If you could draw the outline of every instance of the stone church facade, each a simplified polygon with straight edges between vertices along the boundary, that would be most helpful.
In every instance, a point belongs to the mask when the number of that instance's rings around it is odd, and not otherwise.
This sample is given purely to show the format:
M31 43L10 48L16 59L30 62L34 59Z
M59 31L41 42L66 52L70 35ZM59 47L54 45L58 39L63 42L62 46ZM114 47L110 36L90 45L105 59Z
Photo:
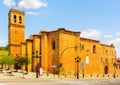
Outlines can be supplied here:
M47 72L48 71L52 73L58 73L58 67L60 63L62 63L62 67L60 69L60 74L67 75L76 75L76 73L78 69L79 69L79 73L82 74L84 68L84 72L85 76L87 74L93 75L91 74L114 74L114 69L113 64L116 58L116 54L115 47L112 43L111 45L101 44L99 40L95 40L81 37L80 34L82 33L78 32L67 30L64 28L58 28L57 30L49 31L44 31L42 30L37 34L30 35L28 39L25 39L24 37L25 33L24 14L26 14L17 8L14 8L10 10L8 15L9 19L8 34L9 38L9 54L19 58L25 55L28 55L29 58L31 63L28 66L28 71L35 71L37 63L38 64L43 68L43 72ZM75 60L76 56L80 58L79 67L77 70L77 67ZM80 63L82 62L83 64Z

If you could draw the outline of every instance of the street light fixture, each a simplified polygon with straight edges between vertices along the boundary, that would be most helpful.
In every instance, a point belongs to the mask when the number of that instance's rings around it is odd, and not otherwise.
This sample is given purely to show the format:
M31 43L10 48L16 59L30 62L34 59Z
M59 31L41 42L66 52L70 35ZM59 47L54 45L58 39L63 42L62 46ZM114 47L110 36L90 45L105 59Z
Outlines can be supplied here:
M37 58L36 65L36 78L38 78L39 67L38 58L40 58L40 67L41 65L41 54L40 52L40 57L38 51L35 51L35 53L33 52L32 54L33 58Z
M68 48L62 49L64 50L60 53L58 63L58 79L60 76L60 68L62 67L61 58L65 51L69 49L74 48L76 52L77 48L80 48L81 50L81 43L80 46L66 47Z
M79 79L79 64L81 60L82 59L77 56L75 59L75 61L77 64L77 79Z
M113 63L114 69L114 78L116 78L116 65L117 64Z

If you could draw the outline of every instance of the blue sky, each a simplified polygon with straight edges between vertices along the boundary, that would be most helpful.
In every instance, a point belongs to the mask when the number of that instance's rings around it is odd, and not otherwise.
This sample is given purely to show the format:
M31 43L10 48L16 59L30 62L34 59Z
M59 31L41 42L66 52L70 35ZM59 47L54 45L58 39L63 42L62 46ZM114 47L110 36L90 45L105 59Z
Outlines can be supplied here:
M61 27L63 27L67 29L67 30L80 31L82 37L88 37L86 38L96 39L101 41L101 43L108 44L109 44L113 43L116 47L117 52L117 56L119 56L120 57L120 14L120 0L17 0L17 5L18 3L19 8L25 12L25 28L26 38L28 38L30 34L36 34L41 30L45 30L49 31L51 30L55 30ZM0 46L4 46L8 44L8 16L7 16L10 9L11 8L15 6L15 2L16 0L0 0Z

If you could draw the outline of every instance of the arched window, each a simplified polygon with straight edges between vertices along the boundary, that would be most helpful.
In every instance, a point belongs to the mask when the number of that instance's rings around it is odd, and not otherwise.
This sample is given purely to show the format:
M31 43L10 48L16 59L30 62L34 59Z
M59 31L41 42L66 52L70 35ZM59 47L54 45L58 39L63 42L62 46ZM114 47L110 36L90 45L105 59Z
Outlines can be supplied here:
M52 50L55 50L55 41L53 41L52 44Z
M108 66L105 66L104 69L104 74L108 74Z
M108 50L106 50L106 57L108 54Z
M16 20L16 15L14 15L14 21L16 24L17 18Z
M97 53L96 52L96 47L97 46L93 45L93 54Z
M22 18L23 17L19 16L19 21L20 25L22 22Z

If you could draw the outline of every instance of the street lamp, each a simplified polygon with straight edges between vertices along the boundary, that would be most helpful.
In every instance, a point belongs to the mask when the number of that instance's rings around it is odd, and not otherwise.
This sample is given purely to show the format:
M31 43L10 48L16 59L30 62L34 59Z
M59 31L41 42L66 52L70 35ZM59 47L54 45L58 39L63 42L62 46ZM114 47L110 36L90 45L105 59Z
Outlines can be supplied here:
M79 79L79 64L81 60L82 59L77 56L75 59L75 61L77 64L77 79Z
M113 63L114 69L114 78L116 78L116 65L117 64Z
M37 61L36 61L36 78L38 78L38 72L39 72L39 63L38 63L38 58L40 58L40 66L41 66L41 55L39 56L39 54L38 51L35 51L35 53L34 52L32 53L33 58L37 58ZM40 54L41 54L41 53Z
M62 67L61 58L65 51L69 49L74 48L75 50L76 51L78 47L82 48L81 47L81 43L80 46L78 46L68 47L64 49L63 50L60 54L59 56L58 63L58 79L60 76L60 68Z

